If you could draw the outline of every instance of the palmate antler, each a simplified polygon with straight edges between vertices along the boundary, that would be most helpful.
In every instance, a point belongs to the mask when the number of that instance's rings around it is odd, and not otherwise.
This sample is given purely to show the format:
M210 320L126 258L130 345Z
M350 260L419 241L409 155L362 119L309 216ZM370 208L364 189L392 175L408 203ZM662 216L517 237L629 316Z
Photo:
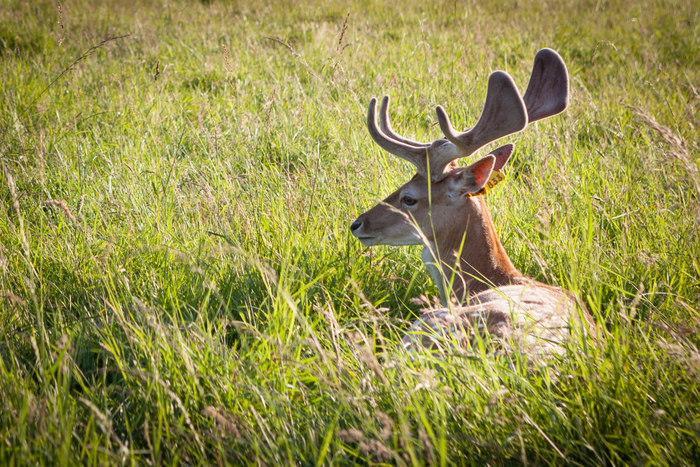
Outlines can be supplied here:
M376 111L376 98L371 99L368 110L367 125L371 136L378 145L390 153L411 162L417 169L418 173L435 182L442 180L450 169L452 161L469 156L485 145L500 138L523 130L527 124L562 112L568 106L568 74L564 62L556 52L550 49L542 49L536 54L530 81L523 99L511 77L506 72L498 71L490 74L486 99L480 119L474 127L464 132L455 132L445 111L440 105L435 108L441 130L447 139L439 139L431 143L421 143L404 138L394 132L391 126L388 112L389 96L384 97L380 108L378 125Z

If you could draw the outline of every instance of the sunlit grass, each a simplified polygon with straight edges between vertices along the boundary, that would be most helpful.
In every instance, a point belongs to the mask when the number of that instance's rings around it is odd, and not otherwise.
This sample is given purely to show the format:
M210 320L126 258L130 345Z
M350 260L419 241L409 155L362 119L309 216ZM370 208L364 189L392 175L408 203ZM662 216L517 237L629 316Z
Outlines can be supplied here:
M591 2L295 3L143 2L61 3L4 1L0 13L0 196L3 208L0 218L0 460L17 464L346 464L380 462L395 464L695 464L700 460L700 357L698 346L700 291L700 223L697 132L700 107L700 16L696 1ZM486 200L502 241L516 267L536 279L574 290L596 317L599 345L574 341L563 357L537 364L523 355L495 356L478 352L437 357L400 353L397 343L418 312L410 298L438 293L414 248L364 248L349 235L349 222L411 176L411 167L373 145L363 123L370 97L391 94L393 126L408 137L430 141L440 136L433 107L443 104L457 126L476 123L491 70L506 69L523 90L537 49L552 47L566 60L571 78L571 104L567 112L507 139L517 144L507 178Z

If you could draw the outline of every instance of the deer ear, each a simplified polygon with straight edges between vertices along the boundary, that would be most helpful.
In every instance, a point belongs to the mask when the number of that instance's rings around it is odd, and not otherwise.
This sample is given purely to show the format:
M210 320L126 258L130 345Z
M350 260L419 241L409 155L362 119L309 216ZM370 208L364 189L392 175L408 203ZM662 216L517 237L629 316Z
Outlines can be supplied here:
M493 170L501 171L502 169L507 163L514 150L514 144L510 143L496 149L489 153L489 155L493 155L496 159Z
M466 168L462 172L455 181L456 185L455 188L461 195L475 193L482 189L488 180L496 162L496 157L490 154Z

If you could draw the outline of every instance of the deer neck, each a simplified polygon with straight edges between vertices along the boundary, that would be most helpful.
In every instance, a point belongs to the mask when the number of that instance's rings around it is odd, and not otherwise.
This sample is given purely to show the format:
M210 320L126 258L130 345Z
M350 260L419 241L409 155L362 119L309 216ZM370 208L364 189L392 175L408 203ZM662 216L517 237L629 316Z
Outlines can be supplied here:
M514 283L523 275L513 266L498 237L481 195L468 199L468 209L464 209L452 228L437 232L433 241L428 241L422 252L422 261L437 284L443 306L454 300L461 303L476 294L491 288Z

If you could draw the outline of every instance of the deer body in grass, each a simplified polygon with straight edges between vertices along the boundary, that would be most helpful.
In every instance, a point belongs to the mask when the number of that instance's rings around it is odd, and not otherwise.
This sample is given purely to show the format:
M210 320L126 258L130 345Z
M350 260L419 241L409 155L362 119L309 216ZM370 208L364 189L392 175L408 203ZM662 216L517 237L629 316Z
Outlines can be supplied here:
M473 345L477 336L492 335L512 346L539 351L557 351L575 328L586 332L592 320L585 307L579 305L571 292L541 283L524 276L512 264L496 233L482 196L490 184L502 177L500 172L513 152L512 143L501 147L467 167L457 167L455 160L467 157L490 142L523 130L529 123L561 113L568 106L568 74L562 58L551 49L543 49L536 55L532 73L525 95L521 96L511 77L504 72L496 71L489 78L487 95L481 117L474 127L464 132L455 132L443 107L436 107L438 121L445 138L429 143L421 143L401 137L392 130L388 113L389 99L386 95L381 104L377 123L376 98L370 101L366 122L371 136L381 148L413 164L418 172L412 179L352 223L351 230L363 245L423 245L422 260L439 287L442 307L432 309L413 324L402 342L408 350L415 347L444 348L451 341L461 346Z

